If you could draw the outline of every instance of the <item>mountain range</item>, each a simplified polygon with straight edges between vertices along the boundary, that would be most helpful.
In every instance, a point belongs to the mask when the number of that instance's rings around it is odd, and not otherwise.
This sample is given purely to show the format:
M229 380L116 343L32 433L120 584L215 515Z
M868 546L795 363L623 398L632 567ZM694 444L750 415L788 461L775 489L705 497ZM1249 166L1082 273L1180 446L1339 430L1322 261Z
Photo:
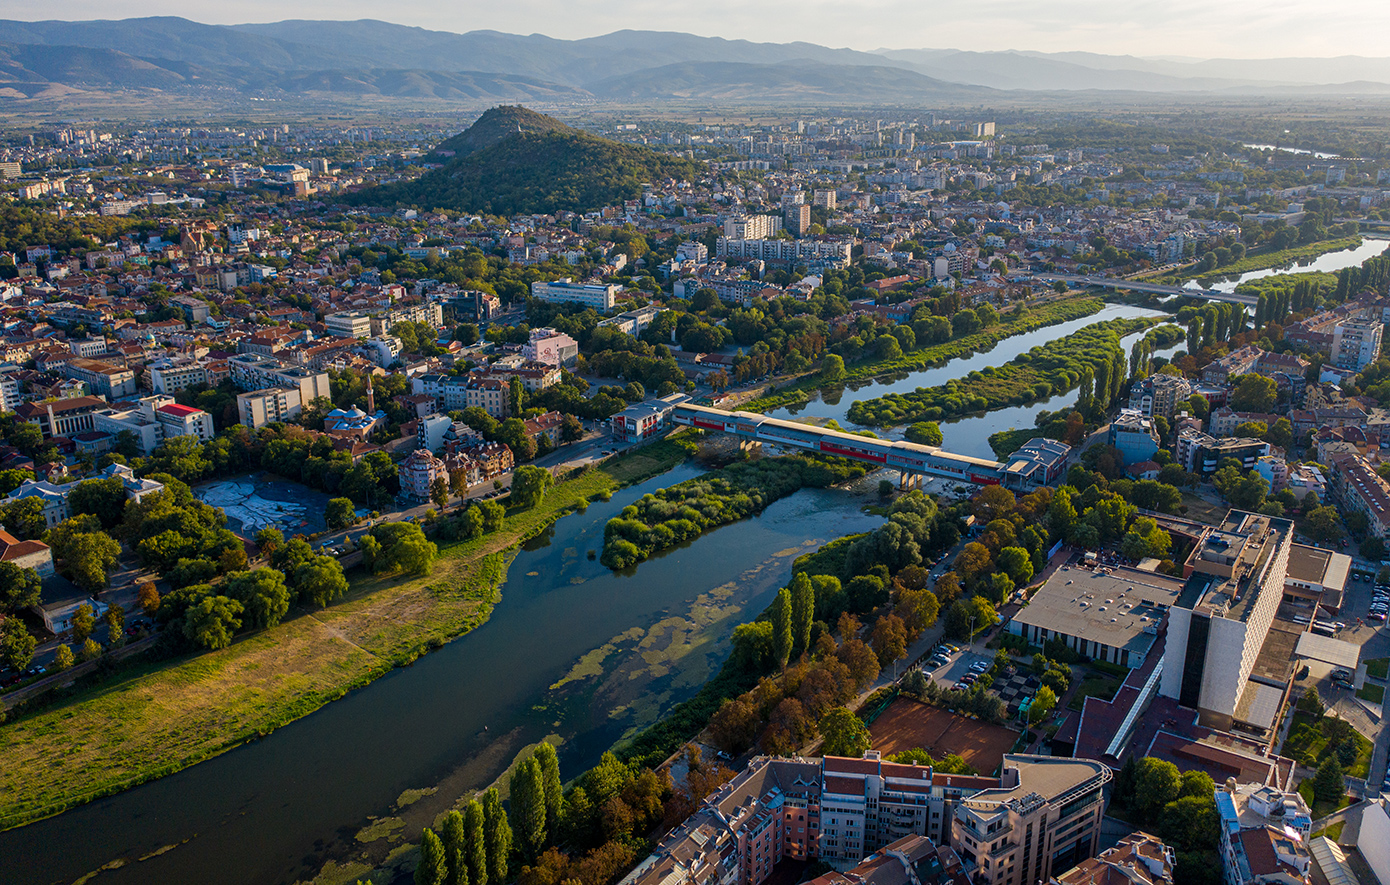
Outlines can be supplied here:
M92 91L232 89L262 95L372 96L463 101L801 101L880 104L928 99L987 100L994 90L1029 92L1120 92L1240 94L1382 94L1390 90L1390 57L1243 59L1144 58L1083 52L971 51L936 49L858 51L801 43L760 43L667 32L625 30L577 41L483 30L460 34L372 21L290 21L224 26L202 24L175 16L109 21L0 21L0 98L54 97Z

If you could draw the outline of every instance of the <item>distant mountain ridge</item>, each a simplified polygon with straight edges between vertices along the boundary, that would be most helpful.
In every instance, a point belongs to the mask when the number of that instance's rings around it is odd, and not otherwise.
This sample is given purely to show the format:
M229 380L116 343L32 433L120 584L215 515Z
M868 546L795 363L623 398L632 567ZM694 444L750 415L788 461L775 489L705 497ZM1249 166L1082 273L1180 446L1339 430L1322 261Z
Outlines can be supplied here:
M502 106L488 109L467 130L441 143L435 150L456 152L444 165L414 180L370 188L348 196L345 201L359 205L412 206L504 215L546 213L562 210L583 212L641 197L643 183L671 178L690 179L701 175L702 167L691 161L673 158L642 146L625 144L594 136L524 107Z
M288 21L222 26L166 16L108 21L0 21L0 98L105 90L180 90L215 86L274 95L366 96L483 101L596 100L678 101L685 100L873 103L980 98L990 89L1048 92L1092 90L1132 92L1242 94L1384 94L1390 81L1390 58L1181 59L1116 56L1085 52L1046 53L1022 50L973 52L950 49L923 49L862 51L803 43L762 43L672 32L625 30L577 41L483 30L460 34L374 21Z

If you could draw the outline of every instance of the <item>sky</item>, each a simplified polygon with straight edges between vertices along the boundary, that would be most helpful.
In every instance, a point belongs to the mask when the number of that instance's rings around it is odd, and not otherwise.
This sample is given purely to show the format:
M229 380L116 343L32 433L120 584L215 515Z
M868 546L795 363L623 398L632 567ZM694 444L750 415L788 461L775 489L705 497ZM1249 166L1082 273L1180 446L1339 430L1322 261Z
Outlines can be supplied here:
M508 0L502 3L473 0L420 0L407 4L362 0L302 0L289 6L270 0L246 0L233 4L215 0L0 0L0 18L84 20L173 15L213 24L278 21L285 18L350 20L369 18L457 33L480 28L569 39L599 35L624 28L689 32L699 35L770 42L802 41L861 50L927 48L982 50L1088 51L1109 54L1214 58L1326 57L1343 55L1390 56L1390 3L1385 0L1341 0L1331 3L1296 0L971 0L949 3L938 0L701 0Z

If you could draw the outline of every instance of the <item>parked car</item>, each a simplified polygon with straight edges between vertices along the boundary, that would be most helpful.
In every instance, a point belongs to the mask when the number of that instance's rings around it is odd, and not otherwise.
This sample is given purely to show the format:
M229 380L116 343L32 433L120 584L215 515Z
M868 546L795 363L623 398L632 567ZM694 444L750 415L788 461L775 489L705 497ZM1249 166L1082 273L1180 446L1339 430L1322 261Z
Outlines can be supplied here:
M1331 678L1334 683L1350 686L1353 681L1352 673L1348 670L1339 668L1333 671Z
M983 673L989 670L992 665L991 662L979 661L971 665L969 669L971 673Z
M1375 611L1368 613L1367 620L1379 622L1384 622L1386 619L1386 612Z

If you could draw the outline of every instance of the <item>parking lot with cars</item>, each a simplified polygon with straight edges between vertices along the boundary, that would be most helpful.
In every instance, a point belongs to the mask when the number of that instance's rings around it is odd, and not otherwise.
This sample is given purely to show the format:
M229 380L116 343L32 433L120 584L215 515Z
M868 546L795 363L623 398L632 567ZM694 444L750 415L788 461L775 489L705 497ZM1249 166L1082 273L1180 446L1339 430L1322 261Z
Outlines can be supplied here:
M932 655L921 663L922 672L943 688L966 688L991 668L993 661L991 657L964 650L957 644L943 643L934 650Z

